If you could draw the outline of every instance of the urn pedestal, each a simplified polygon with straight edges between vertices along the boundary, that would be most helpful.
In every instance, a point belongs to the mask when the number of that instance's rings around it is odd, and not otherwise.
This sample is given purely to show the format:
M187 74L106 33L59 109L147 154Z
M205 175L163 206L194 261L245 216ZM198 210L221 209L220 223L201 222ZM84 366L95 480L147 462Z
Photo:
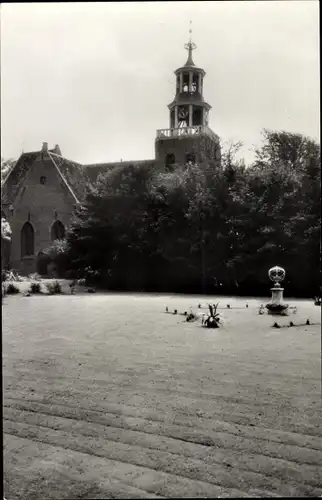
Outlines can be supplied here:
M277 281L277 279L281 281L285 278L285 269L276 266L270 269L268 273L271 280L276 282L271 290L272 295L271 300L266 306L269 313L274 314L285 314L289 306L284 302L283 297L283 292L284 290Z

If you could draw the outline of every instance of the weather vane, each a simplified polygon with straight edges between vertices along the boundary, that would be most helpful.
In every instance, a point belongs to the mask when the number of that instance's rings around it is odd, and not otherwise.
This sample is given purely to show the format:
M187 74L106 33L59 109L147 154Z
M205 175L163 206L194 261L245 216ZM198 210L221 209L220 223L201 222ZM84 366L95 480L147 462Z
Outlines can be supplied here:
M190 52L190 54L192 50L196 49L196 45L192 42L192 22L190 19L189 26L189 41L188 43L184 45L184 48Z

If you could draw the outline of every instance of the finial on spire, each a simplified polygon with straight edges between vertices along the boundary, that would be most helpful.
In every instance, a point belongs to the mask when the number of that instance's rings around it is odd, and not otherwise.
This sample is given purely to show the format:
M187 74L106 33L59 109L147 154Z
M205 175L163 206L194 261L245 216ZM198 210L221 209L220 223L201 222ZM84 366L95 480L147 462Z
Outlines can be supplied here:
M189 42L183 46L186 48L184 49L188 50L188 58L186 63L185 66L194 66L194 63L192 59L192 50L196 49L196 45L192 42L192 22L190 19L189 34Z

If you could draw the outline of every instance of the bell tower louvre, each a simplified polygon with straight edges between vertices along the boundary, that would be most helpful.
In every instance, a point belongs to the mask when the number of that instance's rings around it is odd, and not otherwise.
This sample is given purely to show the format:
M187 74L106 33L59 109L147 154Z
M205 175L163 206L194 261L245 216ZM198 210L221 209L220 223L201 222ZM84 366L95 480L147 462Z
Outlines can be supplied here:
M180 67L174 72L176 76L176 91L174 100L168 105L169 111L169 128L157 130L157 134L155 142L155 156L158 163L168 168L177 164L185 164L212 160L213 161L220 162L220 149L219 138L211 129L208 124L208 118L211 107L204 99L203 94L204 78L206 74L202 68L197 67L193 61L192 53L196 46L191 39L191 28L189 29L190 38L188 43L184 46L188 53L188 57L184 66Z

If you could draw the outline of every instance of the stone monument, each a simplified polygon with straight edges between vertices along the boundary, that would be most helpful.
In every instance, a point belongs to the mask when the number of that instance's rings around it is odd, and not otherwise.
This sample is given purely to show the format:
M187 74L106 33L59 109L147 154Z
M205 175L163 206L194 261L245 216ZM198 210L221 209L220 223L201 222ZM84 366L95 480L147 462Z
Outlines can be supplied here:
M281 287L280 282L285 279L285 271L282 267L276 266L269 269L268 274L270 280L274 282L274 286L271 289L272 295L271 300L266 306L269 313L274 314L279 314L279 315L287 313L288 305L283 300L283 294L284 288Z

